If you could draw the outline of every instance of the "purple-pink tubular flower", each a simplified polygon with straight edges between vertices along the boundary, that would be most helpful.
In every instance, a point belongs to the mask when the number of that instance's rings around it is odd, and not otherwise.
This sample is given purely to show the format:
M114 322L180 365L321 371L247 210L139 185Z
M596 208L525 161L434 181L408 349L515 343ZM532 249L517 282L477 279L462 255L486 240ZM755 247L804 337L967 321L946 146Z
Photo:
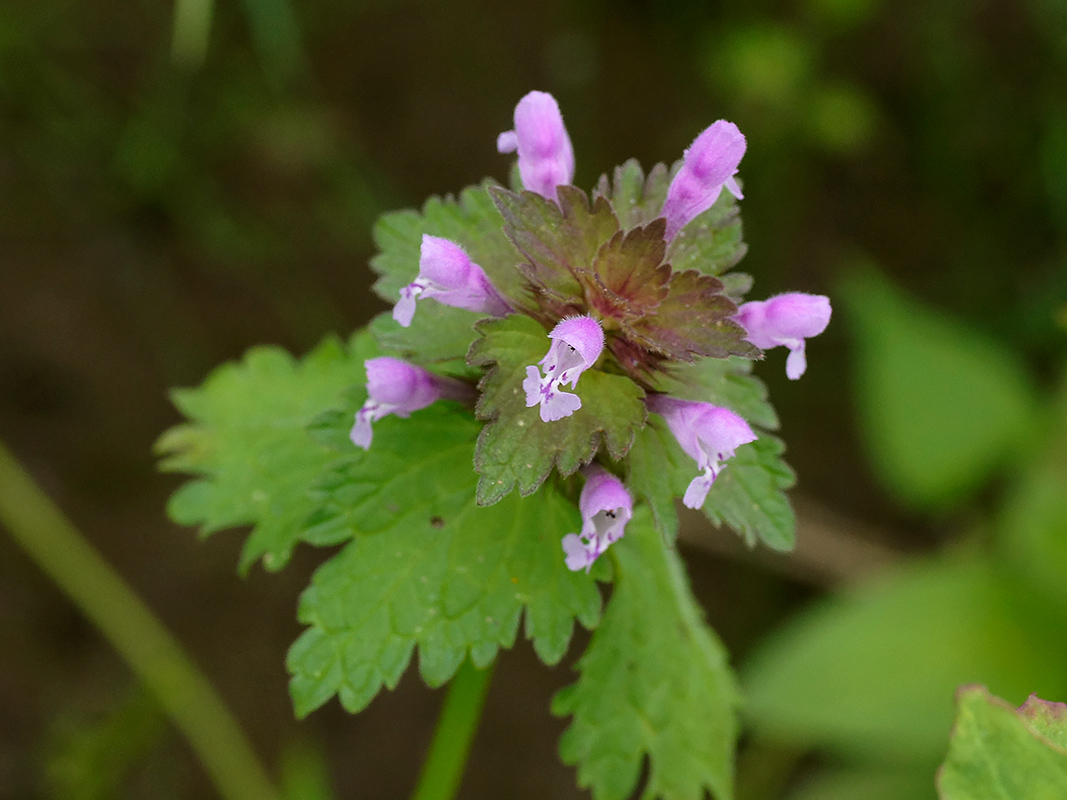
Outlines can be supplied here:
M598 322L590 316L574 316L560 321L548 335L552 342L547 354L539 363L544 369L543 377L537 366L527 366L527 376L523 383L527 407L540 406L540 418L547 423L569 416L581 407L581 400L577 395L562 391L562 385L574 386L582 373L598 360L604 345L604 334Z
M400 298L393 309L393 318L403 327L409 327L415 312L416 302L419 298L432 298L445 305L483 313L493 316L504 316L513 310L495 288L481 267L473 262L461 246L447 239L423 234L421 246L418 278L400 290Z
M517 152L520 175L525 188L556 201L556 186L571 184L574 172L574 157L571 142L566 130L557 101L548 93L533 91L524 96L516 106L514 114L514 129L501 133L496 141L499 153Z
M624 535L627 522L631 519L633 507L632 497L618 478L596 465L591 465L583 470L587 480L579 498L579 507L583 520L583 527L580 534L567 534L562 541L562 547L566 555L566 565L571 571L588 570L596 559L613 543Z
M786 376L792 380L800 379L806 369L805 339L818 335L826 329L831 317L831 305L828 297L803 293L787 293L772 297L764 301L753 301L742 304L734 319L746 329L748 341L762 349L785 345L790 351L786 365Z
M649 410L664 417L669 429L685 452L696 461L701 472L689 483L682 502L686 507L694 509L702 507L714 481L724 467L724 462L733 456L736 448L757 438L745 420L729 409L703 402L683 401L663 395L653 395L646 400Z
M724 187L740 200L743 196L734 177L746 149L746 140L735 124L721 119L704 130L684 153L682 166L670 184L662 212L667 221L665 238L669 241L691 220L714 204Z
M379 357L365 361L367 380L368 399L355 417L355 423L350 433L351 442L364 449L369 449L373 436L372 423L392 413L405 419L413 412L426 407L443 398L462 399L470 390L461 382L437 376L422 368L398 359L387 357Z

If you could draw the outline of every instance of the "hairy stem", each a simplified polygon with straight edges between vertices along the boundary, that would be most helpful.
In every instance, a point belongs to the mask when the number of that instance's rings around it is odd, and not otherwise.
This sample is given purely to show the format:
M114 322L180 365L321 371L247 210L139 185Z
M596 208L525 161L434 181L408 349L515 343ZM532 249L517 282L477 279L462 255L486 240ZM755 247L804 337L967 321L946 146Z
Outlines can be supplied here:
M234 718L206 679L159 620L25 472L13 455L0 443L0 519L16 541L105 636L154 695L194 749L224 800L273 800L279 796Z
M474 667L469 660L463 663L449 685L431 745L417 786L411 800L453 800L459 788L474 735L477 729L493 669L492 665L480 670Z

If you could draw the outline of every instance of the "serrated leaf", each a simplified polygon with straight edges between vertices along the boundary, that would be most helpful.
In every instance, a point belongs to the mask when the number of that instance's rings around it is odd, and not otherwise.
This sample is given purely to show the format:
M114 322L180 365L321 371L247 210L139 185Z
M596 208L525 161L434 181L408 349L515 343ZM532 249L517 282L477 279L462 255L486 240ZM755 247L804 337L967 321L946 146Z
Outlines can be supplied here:
M1067 750L1067 704L1062 702L1041 700L1036 694L1031 694L1017 712L1031 728L1044 738L1056 745Z
M539 487L554 467L565 477L591 461L603 441L611 458L620 459L628 453L636 431L643 426L646 416L642 390L628 378L589 369L582 374L574 391L582 400L582 407L572 415L548 424L540 419L538 407L527 408L522 387L526 367L540 362L551 344L543 328L530 318L514 314L506 319L489 321L479 324L480 335L469 355L471 365L492 367L480 385L482 393L477 410L478 417L488 421L479 438L474 464L481 476L478 485L478 502L486 506L496 502L517 486L521 495L528 495Z
M791 550L795 541L795 518L785 491L794 485L795 475L780 457L785 448L776 437L761 432L755 442L739 447L715 481L702 509L712 523L729 525L750 545L762 542L776 551ZM683 496L689 483L698 473L696 462L683 451L661 418L652 414L644 429L637 433L630 457L627 483L633 493L651 505L658 528L671 538L677 534L675 499Z
M1019 588L984 562L942 560L914 565L846 596L822 599L765 640L742 669L746 716L757 735L807 748L816 747L880 760L927 764L943 753L952 717L952 694L961 683L984 682L999 694L1020 700L1033 690L1052 697L1064 692L1062 624L1028 602Z
M960 500L973 491L1028 438L1036 418L1033 386L1024 368L1010 350L942 314L919 306L874 272L854 272L840 287L840 296L845 300L857 345L856 401L861 413L861 428L868 445L877 474L901 501L919 508L943 507Z
M605 196L609 200L623 230L646 225L662 216L662 208L670 181L670 175L666 166L661 163L656 164L649 173L647 179L639 162L635 159L631 159L615 168L612 181L605 175L601 177L595 195Z
M721 276L742 260L748 249L743 240L741 216L737 201L730 192L723 190L714 204L683 227L672 240L666 257L676 270L693 269L708 275Z
M304 429L313 418L340 402L343 390L366 379L362 361L376 354L373 342L365 334L355 338L348 347L330 338L299 362L280 348L260 347L250 350L241 362L218 367L199 388L176 390L172 396L176 405L192 421L162 434L155 449L162 456L161 469L199 475L176 492L168 506L168 514L178 523L200 526L205 535L225 528L254 525L240 557L242 571L262 556L267 569L276 570L287 564L305 518L317 507L308 489L337 457L335 453L312 440Z
M969 686L961 689L957 696L958 712L946 760L938 774L938 789L941 800L1058 800L1067 796L1067 749L1046 738L1009 704L990 694L983 686Z
M625 334L647 348L675 359L690 361L699 356L713 356L719 358L735 355L753 358L759 355L759 350L745 339L746 333L742 327L731 319L737 312L737 306L722 293L722 284L718 279L694 271L674 272L669 284L667 294L652 314L624 323Z
M504 221L504 231L513 244L528 259L521 267L522 274L543 295L543 299L558 305L557 312L563 314L568 306L579 308L584 305L584 285L592 280L589 270L598 250L619 230L618 222L606 200L599 198L591 205L585 194L574 186L560 186L558 190L559 205L531 191L514 193L495 186L490 193Z
M676 499L683 496L688 485L697 472L695 461L683 452L661 418L655 415L650 415L645 427L637 433L627 464L628 471L626 484L635 497L647 503L652 513L657 528L671 541L677 536L678 526Z
M604 315L623 320L652 313L667 295L672 269L662 262L666 247L664 240L665 222L661 220L644 227L639 227L626 232L619 231L599 249L590 269L597 285L592 300L593 306Z
M756 441L739 447L716 479L703 506L704 513L715 524L727 524L741 535L748 545L753 546L759 541L776 551L789 551L795 546L795 517L785 491L795 485L795 473L780 459L785 448L781 440L768 434L761 434Z
M581 522L575 506L549 485L527 500L513 496L488 509L475 505L476 476L471 466L479 424L451 404L438 403L404 420L390 417L376 423L374 443L369 452L356 454L324 481L323 505L334 508L352 543L319 569L301 599L299 617L308 628L290 650L291 691L298 714L305 715L336 694L346 709L355 713L367 705L382 687L394 688L417 647L421 675L433 687L448 680L468 654L479 668L493 661L499 649L512 646L525 611L525 632L542 660L555 664L565 652L576 618L588 628L596 624L600 610L600 595L589 576L566 569L560 542L565 533L578 531Z
M475 337L475 323L485 316L481 314L432 302L425 302L420 305L409 327L403 328L392 317L391 312L380 314L373 319L368 327L382 352L454 377L474 378L478 375L466 366L466 355Z
M578 784L592 789L595 800L620 800L629 797L637 783L646 754L649 761L648 782L641 797L668 800L702 800L708 791L718 800L732 798L732 763L735 745L737 692L723 647L707 625L689 589L679 557L654 530L647 509L639 508L623 539L610 549L616 563L615 586L603 619L579 665L579 682L561 691L553 701L553 714L573 716L560 744L563 762L578 765Z

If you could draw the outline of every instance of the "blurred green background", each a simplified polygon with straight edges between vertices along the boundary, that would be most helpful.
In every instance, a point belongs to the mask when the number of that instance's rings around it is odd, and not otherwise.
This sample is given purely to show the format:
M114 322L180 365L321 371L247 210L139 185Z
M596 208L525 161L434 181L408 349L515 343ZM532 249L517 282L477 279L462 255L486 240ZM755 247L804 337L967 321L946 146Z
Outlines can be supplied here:
M510 170L493 145L521 95L536 87L557 96L575 146L579 186L632 156L647 164L674 160L707 123L728 117L748 136L743 210L755 299L788 289L831 294L837 314L828 332L809 344L809 372L799 383L786 382L780 352L757 369L770 385L799 479L800 551L789 559L745 553L689 517L685 541L696 589L739 666L751 696L738 788L743 798L927 798L947 738L952 686L980 679L1018 704L1030 690L1067 694L1067 402L1059 389L1067 348L1067 5L1060 0L801 0L542 3L245 0L173 6L141 0L6 0L0 8L0 437L184 642L233 707L263 756L311 800L325 776L339 797L395 798L409 791L440 700L411 676L355 719L333 705L296 724L287 698L284 651L297 634L295 600L319 557L305 549L283 574L234 576L240 537L223 534L204 543L165 520L164 503L179 479L155 472L150 445L176 419L167 388L198 383L213 366L265 341L305 352L329 331L349 332L385 306L369 292L374 217ZM113 651L6 536L0 536L0 798L203 798L212 791L198 764ZM583 797L554 751L563 723L548 716L550 694L571 680L570 661L549 672L523 644L501 658L462 797Z

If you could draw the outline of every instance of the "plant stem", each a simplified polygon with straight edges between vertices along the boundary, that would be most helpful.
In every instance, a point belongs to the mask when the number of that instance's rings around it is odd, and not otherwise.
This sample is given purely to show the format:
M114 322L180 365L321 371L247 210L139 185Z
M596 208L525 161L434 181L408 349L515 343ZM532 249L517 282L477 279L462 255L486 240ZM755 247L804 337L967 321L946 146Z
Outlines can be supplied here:
M201 67L206 57L210 35L214 0L175 0L171 54L174 62L182 67L195 70Z
M463 663L450 683L418 784L411 800L452 800L458 792L473 738L479 722L493 669L492 665L480 670L467 660Z
M33 481L12 454L0 443L0 520L9 530L15 540L105 636L154 695L195 750L223 800L272 800L279 796L234 718L206 679L159 620Z

